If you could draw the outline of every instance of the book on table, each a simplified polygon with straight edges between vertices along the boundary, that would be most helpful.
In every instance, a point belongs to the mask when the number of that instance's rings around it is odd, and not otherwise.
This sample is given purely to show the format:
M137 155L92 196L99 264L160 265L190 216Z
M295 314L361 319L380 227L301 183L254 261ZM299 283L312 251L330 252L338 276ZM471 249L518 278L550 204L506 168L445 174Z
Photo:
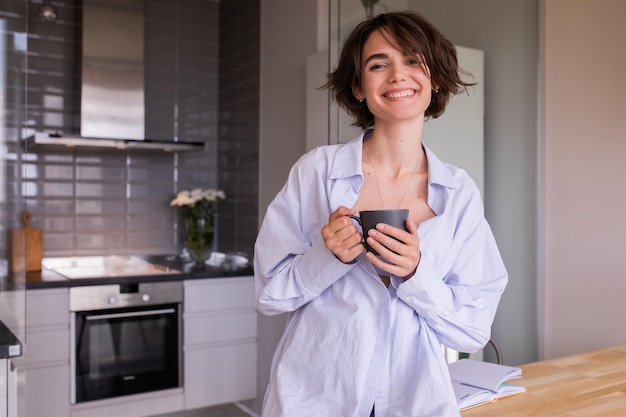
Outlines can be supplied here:
M462 359L448 365L453 386L458 404L461 410L491 402L503 397L520 393L527 391L523 386L515 385L507 382L513 379L520 378L522 374L521 368L470 359Z

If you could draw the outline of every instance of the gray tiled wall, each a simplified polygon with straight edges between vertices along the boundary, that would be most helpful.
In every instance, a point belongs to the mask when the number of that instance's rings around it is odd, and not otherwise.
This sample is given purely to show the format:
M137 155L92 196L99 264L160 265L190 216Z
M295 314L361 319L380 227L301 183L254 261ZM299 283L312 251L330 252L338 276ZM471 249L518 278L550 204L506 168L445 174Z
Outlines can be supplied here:
M178 190L198 187L223 189L228 194L218 216L217 250L246 252L251 255L257 229L258 137L259 2L239 0L220 2L208 0L145 0L145 33L146 137L153 139L205 142L205 151L172 153L132 151L55 150L42 148L22 149L18 126L9 126L8 151L10 160L7 167L9 227L17 227L16 213L25 208L34 214L33 226L44 230L44 256L171 253L178 250L177 213L168 203ZM12 83L13 93L8 105L13 112L25 106L22 118L31 130L78 133L80 129L80 1L54 0L60 16L53 24L39 21L35 14L39 2L28 3L29 24L28 53L14 57L11 70L20 73ZM26 0L1 0L5 7L19 8Z
M229 46L220 48L219 62L220 84L219 103L218 180L230 198L225 201L220 220L220 239L225 242L226 249L235 251L245 247L252 248L258 227L258 153L259 109L259 73L260 51L259 27L260 17L258 0L229 0L220 2L220 44ZM224 233L231 230L238 230L237 234L225 238Z

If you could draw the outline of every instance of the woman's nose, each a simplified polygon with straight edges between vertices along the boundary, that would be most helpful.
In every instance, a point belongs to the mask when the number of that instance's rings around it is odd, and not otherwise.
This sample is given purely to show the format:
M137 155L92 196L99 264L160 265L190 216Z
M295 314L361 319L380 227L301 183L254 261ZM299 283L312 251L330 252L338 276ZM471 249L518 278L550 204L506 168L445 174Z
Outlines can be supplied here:
M390 83L397 83L401 81L404 81L406 76L404 72L400 67L394 66L391 71L388 81Z

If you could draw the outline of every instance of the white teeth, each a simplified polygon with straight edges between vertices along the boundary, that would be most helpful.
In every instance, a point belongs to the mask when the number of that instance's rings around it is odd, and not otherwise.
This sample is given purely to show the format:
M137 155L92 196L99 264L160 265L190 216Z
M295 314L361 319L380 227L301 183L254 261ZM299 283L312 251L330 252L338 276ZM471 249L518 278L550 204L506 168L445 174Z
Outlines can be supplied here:
M415 91L413 90L403 90L405 91L389 93L385 94L385 97L392 98L397 98L406 97L414 95Z

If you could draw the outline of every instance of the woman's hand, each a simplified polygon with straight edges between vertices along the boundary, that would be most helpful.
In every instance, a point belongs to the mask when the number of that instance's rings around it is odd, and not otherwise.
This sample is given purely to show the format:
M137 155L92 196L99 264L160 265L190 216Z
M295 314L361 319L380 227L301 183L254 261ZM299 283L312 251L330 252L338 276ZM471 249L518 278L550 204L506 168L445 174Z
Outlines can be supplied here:
M322 228L321 233L323 239L326 247L340 260L345 263L349 263L364 251L364 247L362 244L362 235L349 216L357 212L344 206L340 206L337 210L330 214L328 224Z
M421 258L420 247L420 242L417 233L417 225L411 220L406 220L407 231L382 223L377 224L376 230L370 229L367 239L368 245L384 258L384 261L369 251L367 254L367 259L379 268L393 275L407 279L414 275Z

